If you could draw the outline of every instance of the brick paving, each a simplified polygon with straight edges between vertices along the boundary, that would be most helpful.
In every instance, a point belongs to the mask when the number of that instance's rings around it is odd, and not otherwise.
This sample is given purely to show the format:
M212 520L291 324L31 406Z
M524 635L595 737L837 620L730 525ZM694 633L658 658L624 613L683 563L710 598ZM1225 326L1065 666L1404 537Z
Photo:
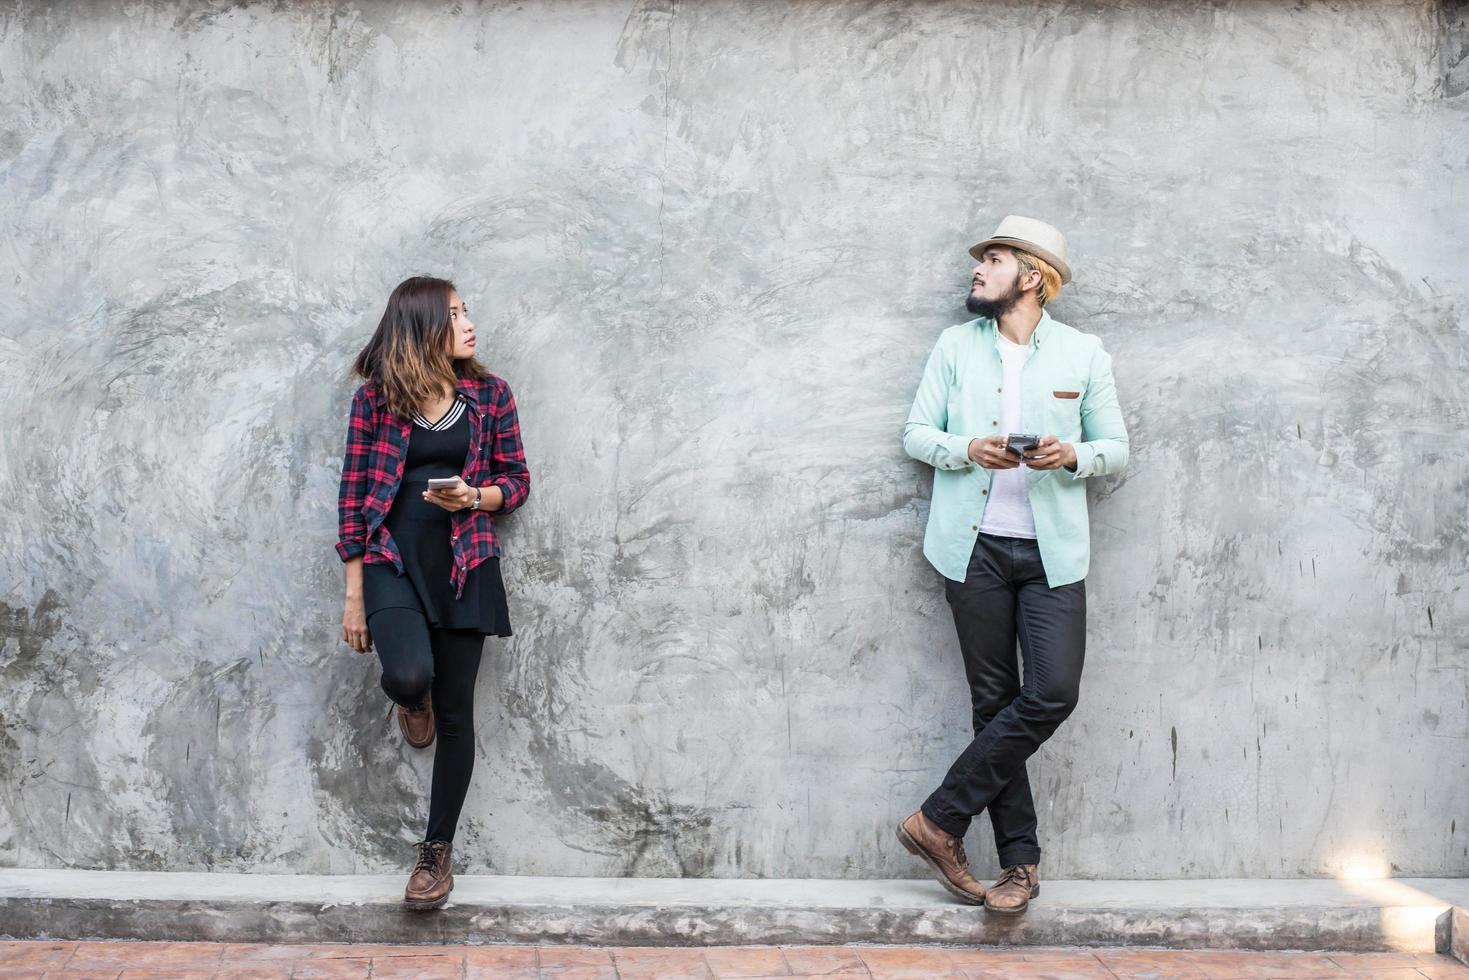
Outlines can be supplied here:
M1027 978L1123 980L1228 980L1232 978L1401 978L1405 980L1469 980L1469 968L1446 956L1398 953L1246 952L1182 951L1131 948L945 947L798 947L628 948L541 946L386 946L29 941L0 943L0 980L24 978L110 978L303 978L320 977L495 978L502 980L669 980L684 978L840 977L879 980L988 980L992 978Z

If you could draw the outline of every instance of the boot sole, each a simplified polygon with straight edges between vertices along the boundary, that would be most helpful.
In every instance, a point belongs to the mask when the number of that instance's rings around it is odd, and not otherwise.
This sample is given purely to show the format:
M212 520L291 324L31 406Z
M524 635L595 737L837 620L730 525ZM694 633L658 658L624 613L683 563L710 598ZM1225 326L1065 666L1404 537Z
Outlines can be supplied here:
M993 907L987 904L985 906L986 911L992 914L1011 916L1020 915L1026 912L1028 909L1029 900L1026 904L1016 909L1001 909ZM1029 899L1031 900L1038 898L1040 893L1040 886L1036 885L1032 890Z
M410 900L405 898L405 905L409 910L416 911L427 911L439 909L444 906L447 902L454 886L451 880L449 889L445 894L438 899L426 901L418 901Z
M977 897L966 892L951 882L938 864L912 837L900 823L897 829L897 837L906 850L925 861L933 871L940 884L953 896L970 905L984 905L984 896Z

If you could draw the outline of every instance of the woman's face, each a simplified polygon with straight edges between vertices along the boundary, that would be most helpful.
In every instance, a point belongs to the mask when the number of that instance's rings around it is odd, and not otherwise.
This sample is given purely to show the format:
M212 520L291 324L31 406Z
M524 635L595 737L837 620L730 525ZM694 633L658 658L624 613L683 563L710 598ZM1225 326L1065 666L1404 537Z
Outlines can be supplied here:
M456 361L474 357L476 348L475 328L469 317L468 308L456 291L451 290L449 294L450 341L451 357Z

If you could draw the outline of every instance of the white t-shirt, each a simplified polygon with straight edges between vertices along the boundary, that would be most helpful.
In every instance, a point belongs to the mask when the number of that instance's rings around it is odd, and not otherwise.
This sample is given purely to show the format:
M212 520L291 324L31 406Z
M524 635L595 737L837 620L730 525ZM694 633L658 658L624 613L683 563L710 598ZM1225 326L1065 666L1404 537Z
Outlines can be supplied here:
M1035 539L1037 535L1028 496L1027 467L1023 463L1017 468L993 471L987 502L980 525L981 532L994 535ZM1021 372L1032 353L1031 346L1012 343L997 331L997 345L1003 366L999 435L1024 432L1021 416Z

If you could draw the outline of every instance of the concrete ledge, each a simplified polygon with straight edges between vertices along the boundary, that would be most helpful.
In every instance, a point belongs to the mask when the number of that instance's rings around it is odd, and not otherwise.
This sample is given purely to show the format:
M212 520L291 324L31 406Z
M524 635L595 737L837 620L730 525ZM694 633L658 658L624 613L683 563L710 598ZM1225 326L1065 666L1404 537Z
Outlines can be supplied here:
M1440 921L1440 934L1437 951L1452 956L1461 962L1469 966L1469 912L1461 905L1450 910Z
M528 943L659 945L896 943L1152 946L1177 948L1346 950L1463 953L1468 937L1469 879L1046 881L1031 911L1013 922L952 901L936 884L924 881L820 880L603 879L460 876L450 906L433 913L410 913L400 906L404 876L337 876L119 872L0 869L0 937L23 939L108 939L455 944Z

